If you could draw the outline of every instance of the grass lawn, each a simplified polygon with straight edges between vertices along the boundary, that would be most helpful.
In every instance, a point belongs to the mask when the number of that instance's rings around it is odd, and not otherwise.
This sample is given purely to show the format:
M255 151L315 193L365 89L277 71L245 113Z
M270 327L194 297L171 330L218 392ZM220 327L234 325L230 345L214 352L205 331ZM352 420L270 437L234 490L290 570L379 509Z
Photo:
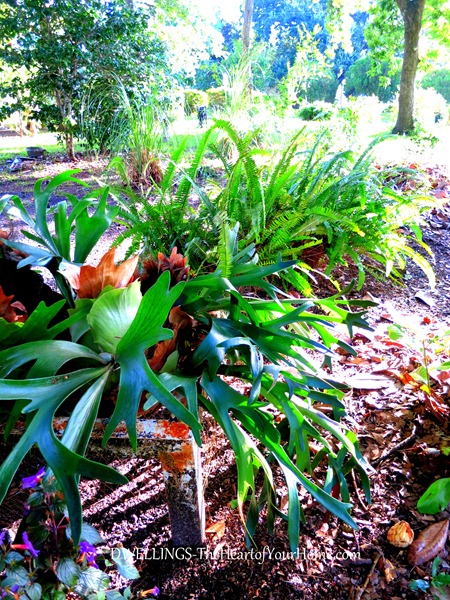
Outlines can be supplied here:
M55 133L39 133L34 136L0 137L0 161L4 161L19 156L26 156L26 148L32 146L44 147L48 153L64 152L64 147L58 143L57 137ZM75 144L75 151L81 151L81 144Z
M375 146L373 153L376 161L383 163L405 163L410 162L442 164L450 170L450 127L437 123L434 135L440 139L432 148L428 143L417 144L413 139L402 136L391 136ZM263 139L262 147L283 147L296 131L305 129L305 147L311 147L314 137L330 125L326 122L305 122L292 115L282 118L274 117L264 124L257 122L258 118L247 121L233 120L233 126L240 130L256 129L260 125ZM0 137L0 163L18 156L26 156L26 147L37 146L45 148L48 153L64 153L64 147L58 143L56 133L39 133L32 137ZM169 154L178 146L184 136L188 136L187 149L193 154L202 135L214 122L214 118L223 118L219 113L209 117L206 127L200 128L196 117L184 118L171 124L167 138L163 145L163 151ZM335 150L352 148L358 153L370 143L376 136L388 134L394 123L362 121L352 132L348 132L334 139L341 147ZM221 133L215 130L210 138L209 143L216 143ZM83 150L82 145L76 142L74 151L79 152Z

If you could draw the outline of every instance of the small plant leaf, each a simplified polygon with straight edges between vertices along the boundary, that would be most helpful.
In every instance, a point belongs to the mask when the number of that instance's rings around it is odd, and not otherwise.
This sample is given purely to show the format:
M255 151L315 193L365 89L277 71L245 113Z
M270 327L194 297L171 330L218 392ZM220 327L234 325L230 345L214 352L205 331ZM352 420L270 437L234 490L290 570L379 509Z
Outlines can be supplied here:
M12 565L5 569L7 578L12 580L16 585L23 586L30 582L30 577L28 572L23 566Z
M434 482L430 486L418 501L417 506L418 511L423 514L435 514L446 509L446 508L450 502L450 478L443 478Z
M424 580L419 579L417 580L411 581L409 585L410 589L414 591L422 591L424 592L428 590L430 586L428 582Z
M42 595L42 588L40 584L36 582L29 585L26 589L26 593L30 600L40 600L40 599Z
M58 561L56 568L56 574L59 580L65 585L70 588L74 587L77 583L80 576L81 570L79 566L71 559L66 557Z
M98 593L105 592L109 585L109 577L105 573L98 569L90 566L87 570L81 572L76 586L74 591L82 596L86 596L93 592Z
M140 576L138 571L134 565L134 560L133 555L128 549L121 547L114 549L111 554L112 559L116 565L120 575L126 579L131 580L139 578Z

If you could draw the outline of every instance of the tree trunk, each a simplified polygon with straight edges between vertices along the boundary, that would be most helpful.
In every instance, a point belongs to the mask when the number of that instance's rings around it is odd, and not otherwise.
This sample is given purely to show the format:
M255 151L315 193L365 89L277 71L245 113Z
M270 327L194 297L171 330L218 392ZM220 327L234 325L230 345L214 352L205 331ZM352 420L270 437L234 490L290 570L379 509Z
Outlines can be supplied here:
M397 121L393 131L396 134L402 134L410 132L414 129L414 96L416 72L419 61L419 37L422 25L422 18L426 0L395 0L401 12L404 23L404 48L402 68L399 98L399 105Z
M244 11L244 18L242 36L243 50L243 54L249 54L250 50L250 37L253 14L254 0L245 0Z
M75 160L74 145L74 141L73 134L70 132L66 132L64 137L65 137L66 152L69 160L71 160L71 161Z
M243 45L242 56L243 60L248 62L247 98L251 100L252 90L252 76L250 54L250 38L252 22L253 18L254 0L245 0L244 9L244 18L242 34L242 47Z

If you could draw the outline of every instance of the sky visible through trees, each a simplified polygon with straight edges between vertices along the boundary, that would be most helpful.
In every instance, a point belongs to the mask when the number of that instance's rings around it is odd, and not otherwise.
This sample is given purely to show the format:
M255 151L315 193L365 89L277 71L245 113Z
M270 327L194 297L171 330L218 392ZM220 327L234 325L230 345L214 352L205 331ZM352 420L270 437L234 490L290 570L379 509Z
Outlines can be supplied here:
M241 12L242 0L192 0L194 4L198 5L207 20L214 19L215 14L218 14L224 21L231 22L235 22L239 21Z

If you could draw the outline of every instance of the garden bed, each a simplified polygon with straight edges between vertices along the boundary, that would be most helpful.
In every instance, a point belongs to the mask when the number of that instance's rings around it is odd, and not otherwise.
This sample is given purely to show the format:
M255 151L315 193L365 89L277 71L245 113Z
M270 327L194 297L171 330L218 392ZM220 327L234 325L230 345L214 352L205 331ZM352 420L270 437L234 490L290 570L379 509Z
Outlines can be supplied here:
M410 581L429 577L430 563L412 570L406 559L406 552L389 545L386 538L387 529L397 520L407 520L417 533L430 523L450 516L449 510L437 517L421 515L416 509L417 500L435 477L450 477L449 459L440 449L450 447L449 419L445 413L433 412L419 393L399 378L417 357L407 344L389 345L386 327L400 321L410 325L414 320L424 337L450 327L450 278L448 274L450 259L449 205L439 213L431 215L423 238L435 253L436 293L424 295L428 287L426 277L413 265L409 265L405 277L405 288L400 288L368 276L360 295L368 295L380 304L369 313L374 333L358 333L350 342L358 351L358 357L341 354L333 372L335 378L353 380L354 390L346 396L347 407L364 453L370 462L379 461L376 472L371 475L373 502L367 506L356 478L353 483L354 517L360 528L357 533L326 514L305 492L302 499L307 522L301 529L299 557L295 560L290 556L286 525L278 521L275 534L269 535L261 522L256 539L258 547L252 552L245 547L243 528L236 509L230 507L236 495L236 474L232 452L221 432L205 414L202 455L205 480L207 546L202 549L173 550L161 469L155 461L144 458L118 458L110 455L111 464L129 478L129 483L118 488L101 482L82 482L81 487L85 518L99 530L111 547L121 544L135 552L141 579L132 585L136 593L145 596L145 591L158 586L161 598L337 598L418 598L409 588ZM0 509L0 527L9 526L21 516L21 493L17 485ZM0 193L18 193L23 198L36 175L31 173L28 181L17 176L1 184ZM341 270L341 284L348 282L354 273L351 268ZM27 465L26 476L41 464L37 455ZM444 405L449 405L449 389L444 382L442 397ZM404 448L400 443L406 439L410 441Z

